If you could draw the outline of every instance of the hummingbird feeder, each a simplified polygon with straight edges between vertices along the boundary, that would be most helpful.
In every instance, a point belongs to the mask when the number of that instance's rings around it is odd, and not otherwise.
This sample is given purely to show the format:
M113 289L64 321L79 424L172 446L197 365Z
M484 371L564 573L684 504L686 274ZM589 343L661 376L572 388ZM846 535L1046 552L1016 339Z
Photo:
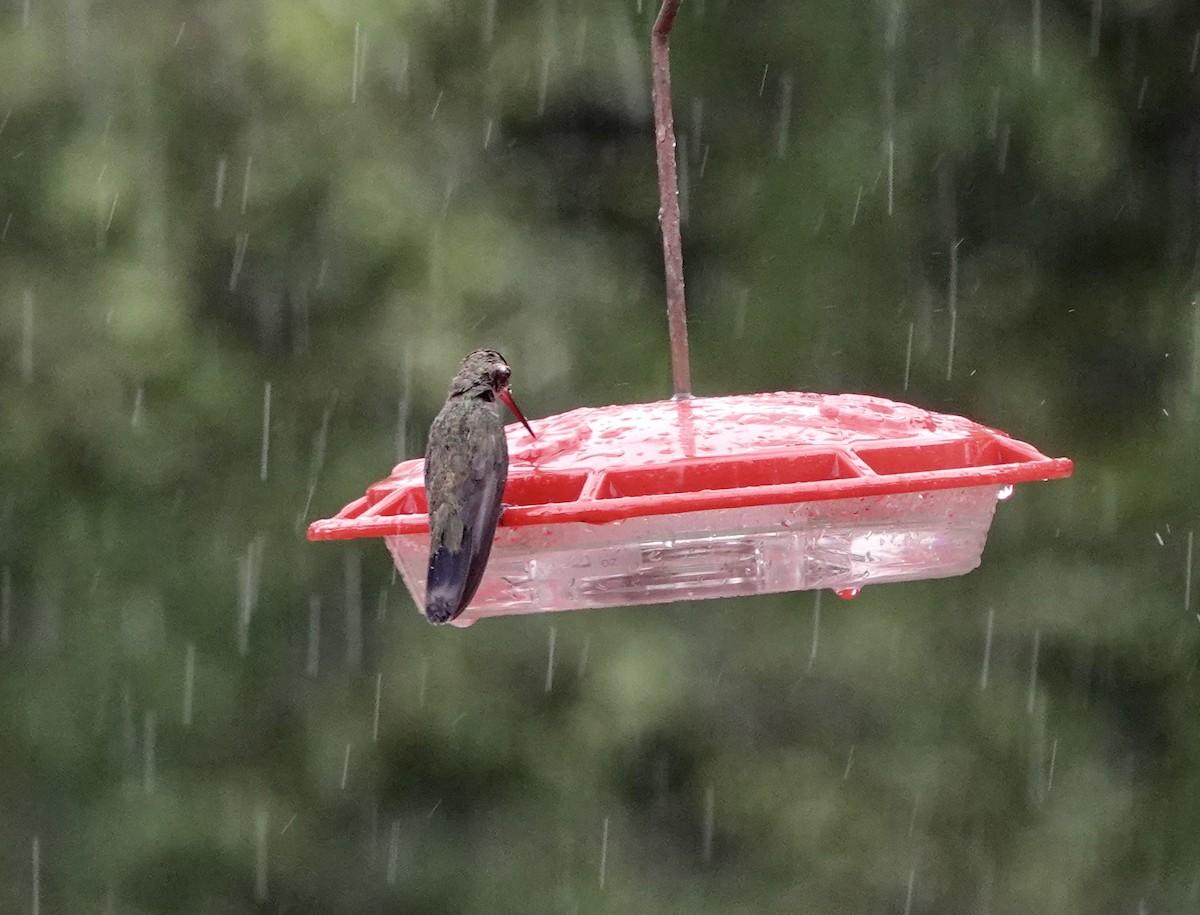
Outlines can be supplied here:
M535 440L516 423L506 427L510 460L502 515L488 565L474 599L453 624L463 627L485 617L827 588L852 598L864 585L960 575L977 568L997 501L1010 494L1015 483L1066 477L1073 471L1070 459L1046 457L1030 445L964 418L865 395L782 392L693 399L690 389L667 41L680 0L666 0L652 30L653 84L671 348L676 397L671 401L580 409L535 421ZM335 516L309 525L309 540L382 537L418 606L423 605L429 547L423 459L405 461Z

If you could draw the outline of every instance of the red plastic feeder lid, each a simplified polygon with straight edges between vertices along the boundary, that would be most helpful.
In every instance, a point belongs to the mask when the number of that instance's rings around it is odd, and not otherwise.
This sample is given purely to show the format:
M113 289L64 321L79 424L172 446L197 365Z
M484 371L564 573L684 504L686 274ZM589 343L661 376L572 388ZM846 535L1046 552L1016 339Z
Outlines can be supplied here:
M635 517L839 499L1043 480L1070 476L1073 462L1065 458L1048 458L1029 445L967 419L866 395L781 392L579 409L533 421L535 440L516 422L506 427L511 460L500 525L602 524ZM315 540L418 534L428 530L421 458L402 463L333 518L311 523L307 537Z

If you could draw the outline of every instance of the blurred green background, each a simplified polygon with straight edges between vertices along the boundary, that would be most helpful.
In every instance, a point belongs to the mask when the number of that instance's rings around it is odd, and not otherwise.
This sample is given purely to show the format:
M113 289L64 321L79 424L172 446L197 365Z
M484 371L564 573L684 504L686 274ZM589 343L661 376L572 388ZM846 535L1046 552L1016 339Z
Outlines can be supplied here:
M1200 490L1200 12L1192 0L685 0L672 40L695 391L700 395L779 389L868 392L970 417L1077 462L1072 480L1023 487L999 508L981 569L964 578L871 588L850 604L814 593L490 621L463 631L430 628L395 579L382 543L308 544L303 533L422 447L461 355L481 344L506 353L527 415L670 395L648 73L651 0L61 0L5 0L0 7L0 913L670 912L993 913L1194 913L1200 905L1200 575L1191 576Z

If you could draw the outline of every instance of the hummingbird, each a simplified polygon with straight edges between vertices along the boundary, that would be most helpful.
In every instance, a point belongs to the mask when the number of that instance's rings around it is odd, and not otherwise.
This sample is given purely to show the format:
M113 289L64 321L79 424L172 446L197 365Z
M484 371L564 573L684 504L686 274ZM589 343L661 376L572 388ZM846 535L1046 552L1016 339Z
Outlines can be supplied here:
M533 430L511 396L509 383L511 371L503 356L490 349L477 349L464 358L450 385L447 400L430 428L424 468L430 531L430 548L425 605L425 617L433 624L446 624L460 615L477 591L490 554L508 470L508 451L497 399L503 402L533 436Z

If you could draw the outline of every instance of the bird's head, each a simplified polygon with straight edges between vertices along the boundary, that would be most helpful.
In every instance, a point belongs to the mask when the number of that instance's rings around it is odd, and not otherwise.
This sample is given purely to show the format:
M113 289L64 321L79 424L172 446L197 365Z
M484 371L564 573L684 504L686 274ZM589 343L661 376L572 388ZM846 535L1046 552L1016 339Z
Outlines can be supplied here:
M450 396L474 396L489 400L499 398L513 413L534 437L533 431L512 397L510 387L511 370L503 356L494 350L476 349L464 358L450 386Z

